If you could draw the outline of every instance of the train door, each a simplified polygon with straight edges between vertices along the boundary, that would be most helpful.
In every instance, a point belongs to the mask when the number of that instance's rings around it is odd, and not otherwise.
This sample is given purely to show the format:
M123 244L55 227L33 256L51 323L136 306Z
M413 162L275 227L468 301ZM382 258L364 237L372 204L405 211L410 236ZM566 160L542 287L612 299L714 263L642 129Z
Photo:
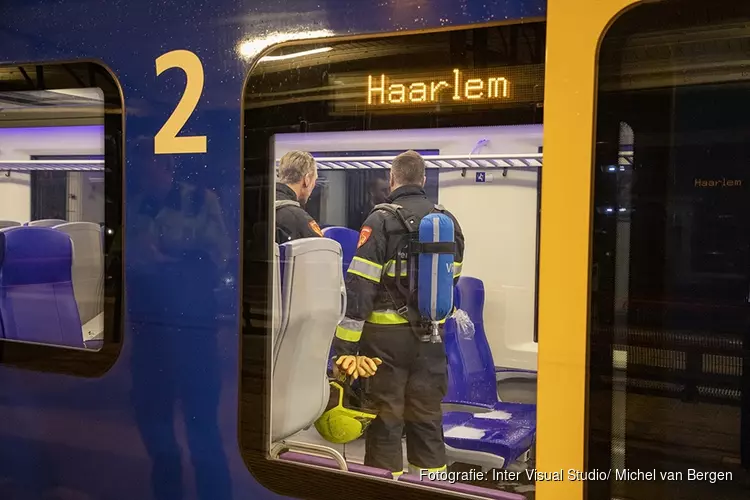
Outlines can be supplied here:
M540 263L540 405L538 463L540 470L570 468L572 458L590 474L586 481L537 482L537 495L554 494L554 498L607 498L650 499L747 498L750 486L750 398L749 369L750 286L747 167L750 156L747 100L742 97L750 86L746 72L750 8L726 1L603 2L583 0L549 4L545 140L545 190L542 194L542 228L559 223L561 230L542 232ZM568 403L563 418L545 421L544 406ZM558 66L558 50L576 54Z

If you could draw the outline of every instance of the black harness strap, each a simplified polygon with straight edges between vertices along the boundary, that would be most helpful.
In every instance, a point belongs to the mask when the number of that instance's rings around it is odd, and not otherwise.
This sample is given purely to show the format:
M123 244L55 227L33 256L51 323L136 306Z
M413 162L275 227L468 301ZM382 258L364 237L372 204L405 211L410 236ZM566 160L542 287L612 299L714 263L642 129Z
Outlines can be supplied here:
M419 221L415 221L415 216L400 205L392 203L378 204L372 209L371 214L378 210L383 210L394 216L401 224L406 232L405 236L409 241L404 245L400 244L396 246L395 255L386 257L386 262L394 260L395 286L399 293L395 298L387 286L385 288L398 313L406 318L417 338L421 339L424 332L420 332L426 325L424 320L415 304L416 300L418 279L417 275L418 261L418 253L453 253L455 249L455 242L445 243L419 243ZM409 281L409 289L405 288L401 282L402 260L399 254L406 245L407 252L407 274ZM434 205L433 210L428 213L445 212L444 208L440 205Z
M415 253L430 253L447 254L451 254L455 253L456 246L455 242L442 242L420 243L418 242L414 245L415 249Z
M386 257L386 263L390 260L394 260L394 264L395 286L399 293L398 297L394 297L387 286L385 288L395 307L398 313L406 317L410 324L414 322L420 322L418 316L408 304L411 291L404 288L401 282L401 271L402 273L401 259L399 254L404 245L400 244L396 246L394 254ZM407 249L413 241L413 234L418 231L418 227L415 229L409 221L411 214L405 214L406 210L401 205L384 203L374 207L371 213L379 210L383 210L391 214L399 221L406 231L406 235L409 239ZM407 267L410 260L410 256L407 256ZM410 286L413 275L410 275Z

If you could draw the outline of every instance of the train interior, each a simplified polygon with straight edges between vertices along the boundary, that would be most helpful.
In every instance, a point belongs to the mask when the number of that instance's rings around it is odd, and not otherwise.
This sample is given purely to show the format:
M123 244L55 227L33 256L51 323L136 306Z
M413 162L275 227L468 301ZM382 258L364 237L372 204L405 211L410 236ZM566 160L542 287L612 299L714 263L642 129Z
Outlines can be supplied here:
M527 467L534 434L536 360L535 323L536 251L538 226L541 125L523 126L333 132L275 135L274 154L277 159L292 150L310 151L317 160L320 180L306 208L319 222L324 234L339 243L343 250L341 277L355 252L360 226L375 204L383 202L387 194L388 163L393 156L409 149L421 152L428 164L425 191L433 202L448 207L460 222L468 245L455 296L457 305L472 318L467 326L451 320L445 336L449 362L450 388L445 401L444 429L452 461L490 468ZM364 457L364 438L345 445L330 445L312 427L289 438L296 441L331 446L352 463L361 464ZM482 255L498 255L495 265L487 266ZM485 166L485 170L470 169L473 161ZM319 278L315 295L322 298ZM331 298L338 305L338 293ZM509 439L513 431L518 439ZM339 311L332 309L333 319ZM338 284L333 277L333 290ZM321 304L315 310L325 310Z
M276 283L271 348L271 457L286 461L346 470L376 478L393 479L392 472L364 466L364 436L342 446L324 440L313 425L329 401L328 372L333 331L342 315L341 285L356 248L360 226L374 205L387 198L390 161L404 150L419 151L427 165L425 191L429 199L456 214L468 244L453 302L469 319L461 324L450 318L446 323L445 345L449 362L449 388L443 403L443 427L450 471L491 470L523 471L533 466L536 429L536 300L542 134L539 107L543 24L526 27L526 42L512 54L486 53L487 59L517 59L518 95L522 102L501 117L464 105L444 116L434 113L434 105L410 114L409 104L450 98L448 79L457 91L468 81L489 86L484 94L503 98L504 71L496 73L478 66L466 73L440 68L445 51L452 51L457 69L468 56L462 47L470 40L499 46L515 36L516 28L440 35L404 41L381 40L322 47L288 48L261 58L264 77L257 80L251 75L246 92L245 198L258 201L251 206L246 202L246 234L257 234L257 228L248 229L248 221L268 220L256 210L264 201L263 186L273 186L274 164L288 151L305 150L316 158L319 181L305 208L318 222L328 242L298 240L278 245L274 274ZM485 481L435 482L439 487L491 498L533 498L534 478L501 484ZM367 67L372 62L380 83L370 88L370 98L399 108L363 120L360 96L367 101ZM387 81L404 82L418 78L411 88L436 89L430 97L386 92ZM415 54L434 67L417 69L413 75L402 74ZM397 481L430 485L426 479L406 472ZM474 101L460 95L452 100Z
M340 314L338 288L355 251L361 224L374 205L387 198L389 160L407 149L421 152L428 166L425 190L432 202L444 205L458 218L468 242L462 272L455 293L455 303L471 319L467 325L450 319L446 327L446 346L449 363L449 391L444 401L444 431L451 468L459 471L462 465L475 468L523 470L533 463L532 452L535 433L536 376L535 303L540 167L541 125L522 126L332 132L275 135L273 148L277 160L288 151L305 150L316 156L320 180L306 208L319 222L325 236L341 244L343 259L331 252L334 267L308 281L299 275L300 256L294 259L294 284L286 278L285 266L290 266L287 247L295 247L295 242L281 245L280 264L282 307L274 343L274 363L290 363L283 342L292 342L294 320L287 317L296 311L287 286L298 291L308 285L318 305L310 305L319 322L322 311L329 311L334 327ZM364 459L364 438L340 446L325 441L313 426L284 438L295 442L336 450L346 461L350 470L362 466ZM290 413L298 414L297 399L291 407L285 381L277 389L274 377L272 396L272 435L276 440L286 434L273 426L287 427ZM505 486L516 493L533 491L533 480ZM331 339L326 337L319 362L325 366ZM316 348L296 340L294 352L308 352ZM487 266L482 255L498 255L495 265ZM280 455L304 461L299 451ZM486 166L484 170L471 169L474 161ZM390 476L388 471L377 471L372 473Z
M364 436L342 446L324 440L313 424L329 401L328 371L333 333L342 315L342 282L356 249L360 226L372 207L387 198L390 161L406 150L418 151L427 162L425 194L457 216L467 242L462 272L453 295L455 304L468 321L447 320L445 335L449 384L443 403L443 426L449 472L533 469L536 432L536 307L538 226L542 164L541 88L543 23L526 26L373 41L284 48L261 58L261 79L251 74L246 91L245 196L258 202L245 205L246 234L258 234L252 223L274 219L262 212L266 184L272 190L276 163L287 151L302 150L315 156L320 178L305 208L321 225L325 242L301 239L276 246L274 281L270 379L270 457L290 462L351 471L369 477L438 487L488 498L534 498L534 477L511 481L489 480L430 481L412 473L396 474L364 465ZM512 75L514 104L497 113L480 98L503 100L510 94L502 84ZM408 73L409 63L416 57L429 63ZM382 112L365 110L367 101L383 104ZM441 64L448 56L455 68L468 67L467 73ZM241 431L242 447L253 446ZM262 284L245 273L245 283ZM515 63L511 69L492 69ZM471 94L478 85L486 90Z
M102 92L97 88L0 92L0 270L0 338L10 341L55 345L74 349L99 350L102 346L104 326L104 125L104 100Z

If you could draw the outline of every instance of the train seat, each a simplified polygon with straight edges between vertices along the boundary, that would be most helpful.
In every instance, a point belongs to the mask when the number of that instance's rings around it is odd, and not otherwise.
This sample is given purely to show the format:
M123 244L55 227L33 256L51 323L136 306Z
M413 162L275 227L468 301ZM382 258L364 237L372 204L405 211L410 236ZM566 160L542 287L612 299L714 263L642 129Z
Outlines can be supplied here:
M71 238L73 245L73 254L72 277L75 296L83 329L84 343L94 343L102 339L103 335L103 320L97 316L103 316L103 305L104 263L101 228L99 224L87 222L70 222L53 227L66 234Z
M333 448L288 440L294 434L310 427L323 412L328 402L330 393L326 366L335 328L344 315L346 304L346 294L343 286L341 246L334 240L327 238L304 238L285 243L280 246L280 267L283 322L277 340L273 341L275 351L273 356L271 420L272 456L278 457L280 453L287 450L303 452L323 453L333 457L341 464L345 464L343 457Z
M343 276L345 277L351 261L356 253L357 246L359 238L359 233L349 228L338 226L329 226L322 230L325 237L335 240L341 245L343 253L342 256L342 266ZM328 370L332 370L333 366L334 351L329 352Z
M75 299L71 272L72 262L72 243L68 235L50 228L20 226L0 231L0 315L6 339L84 348L79 312Z
M464 275L458 281L455 292L455 306L466 312L474 324L474 333L470 337L459 333L454 318L446 323L445 338L449 377L448 392L443 402L445 412L443 421L448 457L453 462L464 462L491 468L503 468L516 461L525 461L528 457L527 452L534 443L536 428L536 405L504 402L498 399L494 361L484 329L483 317L484 291L482 280Z
M467 313L474 326L474 334L470 339L459 332L454 318L447 321L445 331L445 344L449 367L449 377L448 392L442 402L453 405L465 405L492 408L498 400L493 360L489 344L484 331L483 315L484 299L484 289L481 280L463 275L459 279L454 292L454 301L455 307Z
M422 479L419 475L411 474L404 474L397 479L401 482L415 484L419 484L428 487L432 487L457 493L466 494L471 496L496 500L525 500L526 497L520 494L513 493L461 483L451 483L447 481L442 481L432 480L426 477Z
M63 224L67 222L66 220L58 219L41 219L27 222L24 226L35 227L54 227Z
M341 245L343 252L343 262L342 269L345 277L351 261L355 255L359 238L359 233L349 228L337 226L329 226L322 230L325 237L335 240Z
M505 404L500 403L497 391L498 371L501 378L507 378L508 369L496 369L494 361L484 327L483 312L485 297L483 282L475 277L462 276L458 281L454 295L456 307L466 312L474 325L474 334L469 338L459 333L455 321L451 319L446 323L445 342L449 368L449 378L448 391L443 401L449 407L468 407L460 410L475 412L482 408L486 410L504 409Z
M480 466L484 469L505 468L514 463L528 461L530 449L534 445L536 424L536 412L535 405L517 404L509 404L505 412L500 410L477 414L465 412L448 412L443 415L443 428L447 454L449 463L459 462Z
M19 222L15 221L4 220L0 220L0 233L10 228L17 227L21 225ZM0 339L5 338L4 333L1 317L0 318Z

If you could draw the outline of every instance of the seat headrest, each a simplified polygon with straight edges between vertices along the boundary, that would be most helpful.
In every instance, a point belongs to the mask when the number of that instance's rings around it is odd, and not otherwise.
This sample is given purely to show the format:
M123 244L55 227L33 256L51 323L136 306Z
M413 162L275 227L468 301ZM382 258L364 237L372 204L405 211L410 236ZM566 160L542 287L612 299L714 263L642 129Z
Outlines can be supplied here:
M73 232L86 231L99 233L103 230L100 224L88 222L66 222L55 226L53 228L67 233Z
M342 244L346 243L355 247L358 241L359 234L358 232L346 227L336 226L329 226L322 230L325 237L333 239Z
M330 238L335 239L340 235L345 235L358 234L358 232L346 227L340 226L336 226L330 225L332 226L326 226L323 231L326 235L326 236Z
M296 257L310 252L329 251L334 251L340 254L340 244L333 242L329 239L314 237L309 238L302 238L283 243L279 247L282 259L282 262L292 257Z
M67 234L50 228L27 226L19 226L0 232L0 286L13 286L37 284L67 282L71 281L72 245L70 238Z
M26 224L30 227L53 227L62 224L66 223L68 221L61 219L41 219L39 220L30 221Z
M344 270L345 272L356 253L359 237L359 233L358 232L348 228L339 226L330 226L323 230L324 237L337 241L341 246L343 254L343 262Z
M456 287L454 297L456 308L464 310L472 319L475 323L483 321L483 311L485 296L484 286L482 280L473 277L465 276L461 276L458 281Z

